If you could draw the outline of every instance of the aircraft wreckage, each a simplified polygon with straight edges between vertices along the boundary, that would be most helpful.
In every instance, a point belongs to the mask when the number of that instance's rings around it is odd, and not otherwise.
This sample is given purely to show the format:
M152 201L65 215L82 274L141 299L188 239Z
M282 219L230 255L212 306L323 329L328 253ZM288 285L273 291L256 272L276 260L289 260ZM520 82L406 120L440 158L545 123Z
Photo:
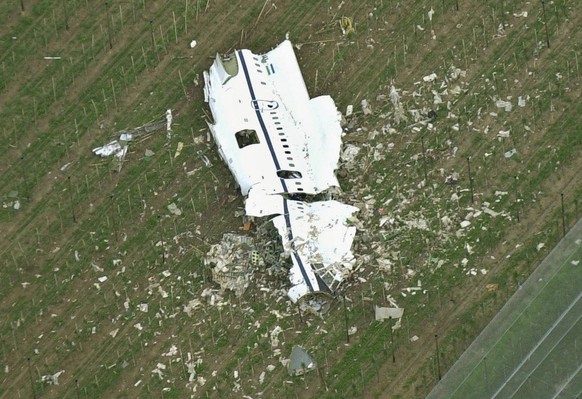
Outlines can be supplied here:
M291 42L287 39L266 54L257 55L248 50L239 50L228 56L217 55L209 71L204 73L205 85L204 93L214 120L209 126L221 156L228 166L246 198L245 211L249 217L270 217L281 238L284 250L292 262L289 273L291 285L288 295L293 302L323 294L332 294L353 271L356 263L351 248L356 230L348 221L358 209L334 200L315 201L313 196L340 188L335 172L338 166L341 143L341 116L330 96L319 96L310 100Z

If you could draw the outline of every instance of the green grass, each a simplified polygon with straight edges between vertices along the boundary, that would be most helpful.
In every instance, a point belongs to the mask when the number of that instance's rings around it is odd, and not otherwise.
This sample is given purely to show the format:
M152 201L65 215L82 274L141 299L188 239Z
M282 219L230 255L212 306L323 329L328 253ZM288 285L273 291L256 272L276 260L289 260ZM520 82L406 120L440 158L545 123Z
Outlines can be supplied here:
M427 26L428 1L396 5L386 1L348 3L340 9L332 2L293 2L264 10L259 25L253 26L265 2L257 1L241 9L238 2L185 1L179 4L132 1L111 4L108 17L103 6L67 0L70 31L65 30L62 5L44 1L31 2L22 16L18 4L1 4L0 11L14 26L0 39L0 96L4 166L0 172L1 196L17 189L22 210L0 208L0 223L10 227L0 245L7 266L1 270L0 306L10 317L0 324L3 346L1 356L16 384L3 389L1 396L30 395L26 366L19 352L29 353L41 373L54 372L66 363L62 386L41 388L45 397L75 397L75 378L87 396L155 397L167 386L164 397L183 397L192 392L181 363L173 363L168 384L149 373L168 349L170 340L180 348L183 363L187 352L203 351L200 375L207 380L197 391L212 398L265 391L266 396L358 396L370 384L372 397L399 376L383 346L387 338L382 325L370 324L372 303L382 303L384 281L393 286L388 290L406 310L407 324L396 336L398 359L410 359L406 330L423 338L433 332L423 323L443 311L439 303L475 284L458 265L465 256L476 269L515 226L515 189L519 192L523 217L538 211L539 190L573 163L581 145L576 129L580 80L570 53L581 50L574 37L554 52L542 50L534 67L533 28L541 38L541 24L534 9L527 20L517 19L504 41L489 38L504 14L521 11L520 2L464 5L458 14L452 1L436 8L434 42L427 29L413 33L412 24ZM278 321L270 311L288 312L288 302L277 297L246 294L238 307L224 311L221 323L215 309L205 304L191 320L180 307L212 285L203 279L202 253L225 232L240 227L233 215L241 200L218 206L225 197L238 195L213 145L194 146L193 138L206 135L201 88L192 83L210 64L213 54L242 46L264 52L282 39L287 31L296 43L324 42L305 45L297 52L309 91L333 96L340 110L367 97L376 113L356 125L378 130L391 120L378 115L391 112L391 104L374 100L378 94L387 94L391 83L408 92L418 89L414 83L432 71L443 77L451 64L468 70L466 92L453 100L451 110L458 118L448 118L442 105L435 132L426 136L426 147L438 149L442 157L427 162L429 177L426 188L416 187L423 178L423 160L412 162L410 156L420 153L420 135L400 124L397 135L381 135L369 144L395 142L396 148L379 161L371 162L366 176L341 182L354 203L363 187L380 202L395 198L385 211L398 217L399 228L389 232L382 246L401 253L393 272L378 278L372 262L359 273L369 282L350 288L349 322L359 330L346 348L341 307L336 307L323 319L301 324L295 312ZM133 145L120 174L112 171L112 162L94 157L89 150L110 140L111 133L161 118L168 107L175 110L174 140L166 145L163 131ZM465 169L467 155L471 155L478 203L486 200L513 217L477 220L465 237L448 239L435 231L444 212L454 213L456 227L470 205ZM277 324L286 330L280 356L286 357L296 342L312 350L319 364L329 363L324 372L330 391L326 392L316 372L287 385L288 376L270 347L269 333ZM471 305L459 318L466 326L443 337L443 358L448 366L500 304L505 292L481 316L480 304ZM417 376L404 380L393 395L425 394L434 380L434 357L422 359ZM485 116L495 108L487 96L525 95L513 79L527 84L528 106L497 120ZM538 258L518 252L496 272L487 264L492 281L515 281L507 269L533 262ZM438 168L461 171L463 179L455 189L443 185ZM357 32L346 41L341 36L337 22L340 15L352 16ZM561 38L565 17L548 13L552 43ZM407 108L432 107L432 96L402 96ZM422 215L433 231L407 231L403 222ZM555 114L546 131L531 141L520 128L524 118L536 133ZM398 293L420 279L427 293L404 298ZM179 205L184 216L157 218L171 201ZM511 125L514 142L500 143L494 139L498 130ZM173 294L174 301L146 288L156 281ZM126 369L106 369L120 358L135 358ZM375 215L367 223L374 243L380 243ZM160 234L168 243L170 257L161 265ZM241 392L232 394L232 371L241 373ZM269 363L276 366L260 387L257 377ZM200 233L174 244L172 236L199 229ZM518 148L518 157L505 161L502 154L510 145ZM206 169L195 151L203 150L215 166ZM456 158L447 158L448 140L460 148ZM186 146L179 159L170 159L179 140ZM150 304L148 315L135 310L135 306L143 301ZM468 256L463 242L477 242L474 255ZM280 289L285 282L267 278L269 289ZM470 131L472 127L492 126L489 135ZM109 277L98 292L93 285L102 274ZM508 191L510 195L495 203L494 191ZM109 50L107 19L111 21L113 49ZM460 207L449 199L454 190L460 193ZM361 254L374 254L367 244L359 243ZM145 327L141 338L132 324L139 322ZM156 152L150 160L142 159L146 148ZM63 56L63 60L45 61L43 55ZM437 271L431 258L447 261ZM116 327L121 329L115 340L107 334ZM569 14L575 24L576 7L570 4ZM194 38L200 45L191 51L187 45ZM535 71L534 78L524 78L524 69ZM130 298L130 312L124 312L125 297ZM572 214L572 194L568 190L567 203ZM564 76L559 86L554 79L558 71ZM72 160L71 167L62 173L59 168ZM167 269L173 273L168 280L160 274ZM187 177L184 171L196 169L195 177ZM418 273L412 278L405 276L409 268ZM485 20L486 45L480 29ZM161 341L145 349L143 342ZM122 265L113 267L113 259L122 259ZM379 369L387 378L376 381ZM72 220L71 196L77 222ZM92 362L83 361L90 350ZM359 300L362 293L373 302ZM374 50L366 48L372 38ZM459 122L460 132L451 130Z

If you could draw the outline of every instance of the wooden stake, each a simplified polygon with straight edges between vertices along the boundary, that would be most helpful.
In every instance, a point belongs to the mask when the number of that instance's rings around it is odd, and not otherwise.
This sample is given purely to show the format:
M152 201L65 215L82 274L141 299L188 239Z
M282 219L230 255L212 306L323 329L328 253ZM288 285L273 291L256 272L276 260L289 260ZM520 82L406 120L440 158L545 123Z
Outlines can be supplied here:
M54 77L51 77L52 85L54 100L55 101L57 100L56 93L56 87Z
M183 84L183 80L180 69L179 71L179 75L180 81L183 91L184 95L186 99L188 98L184 83Z
M185 0L185 4L184 21L184 31L187 35L187 22L188 10L189 0Z
M173 20L173 24L175 36L175 43L179 42L178 41L177 38L177 33L176 20L174 11L172 11Z
M114 100L114 103L117 110L118 106L116 98L115 89L114 84L112 78L110 78L111 88L112 86L112 92Z
M107 19L107 30L108 36L109 48L111 51L112 47L111 28L111 23L108 4L109 3L105 2L106 13Z

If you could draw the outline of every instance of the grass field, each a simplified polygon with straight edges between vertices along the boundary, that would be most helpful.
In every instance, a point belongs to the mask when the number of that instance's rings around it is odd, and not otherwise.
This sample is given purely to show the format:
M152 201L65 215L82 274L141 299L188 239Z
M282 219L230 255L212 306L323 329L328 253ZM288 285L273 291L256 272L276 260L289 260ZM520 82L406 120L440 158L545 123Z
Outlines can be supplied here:
M564 194L565 228L580 217L577 200L582 192L581 121L582 3L563 0L546 3L545 17L539 3L520 1L329 1L131 0L100 2L81 0L26 0L0 3L0 120L2 161L0 165L0 252L3 261L0 276L0 398L151 397L341 397L425 397L438 379L434 334L438 334L438 364L444 373L563 234L560 195ZM343 309L337 302L325 318L302 318L285 297L286 280L259 271L250 290L240 300L227 293L219 307L202 294L214 288L201 259L224 232L241 230L243 219L234 216L244 203L207 133L201 75L216 54L248 47L258 54L281 42L287 32L297 47L298 58L310 95L331 94L342 112L351 103L356 111L344 140L361 149L354 162L339 169L343 200L360 208L356 251L362 267L346 286L349 325L358 328L346 346ZM133 141L119 173L110 159L96 157L91 150L112 140L117 131L163 120L167 108L174 111L173 135L169 141L162 130ZM319 371L291 380L282 364L295 344L303 345L318 362ZM406 312L392 348L387 326L373 321L373 304L386 305L390 294ZM338 24L342 16L351 17L356 31L344 37ZM432 127L418 122L430 109L437 112ZM364 117L359 103L368 99L374 112ZM458 185L444 185L445 177L459 172ZM42 377L61 372L56 386ZM511 112L498 107L497 100L510 101ZM167 210L172 202L184 212L178 216ZM399 97L396 106L390 95L392 84ZM180 156L174 156L179 142L185 143ZM494 292L485 289L486 284L498 284ZM435 80L422 80L434 72Z
M582 282L579 267L582 256L582 221L578 223L540 265L457 362L428 398L488 398L499 397L532 398L563 398L579 396L582 389L579 376L581 367L582 355L579 342L582 331L580 319L582 313L581 290Z

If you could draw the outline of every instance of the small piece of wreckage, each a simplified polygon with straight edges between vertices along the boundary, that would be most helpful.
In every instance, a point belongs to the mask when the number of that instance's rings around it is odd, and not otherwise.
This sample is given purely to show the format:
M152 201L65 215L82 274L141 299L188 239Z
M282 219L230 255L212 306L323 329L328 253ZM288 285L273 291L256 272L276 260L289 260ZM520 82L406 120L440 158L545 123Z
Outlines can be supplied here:
M292 263L289 274L291 285L288 295L293 302L301 300L313 303L321 294L330 295L355 270L356 262L351 250L356 230L349 222L358 208L332 200L324 201L310 201L311 196L339 189L339 184L334 172L338 166L341 143L341 115L330 96L321 96L310 99L290 41L286 40L264 55L257 55L248 50L239 50L228 56L217 56L209 71L204 73L205 84L204 95L210 107L214 121L209 126L221 156L230 169L246 198L245 211L248 217L273 217L272 221L281 237L286 254L290 256Z

